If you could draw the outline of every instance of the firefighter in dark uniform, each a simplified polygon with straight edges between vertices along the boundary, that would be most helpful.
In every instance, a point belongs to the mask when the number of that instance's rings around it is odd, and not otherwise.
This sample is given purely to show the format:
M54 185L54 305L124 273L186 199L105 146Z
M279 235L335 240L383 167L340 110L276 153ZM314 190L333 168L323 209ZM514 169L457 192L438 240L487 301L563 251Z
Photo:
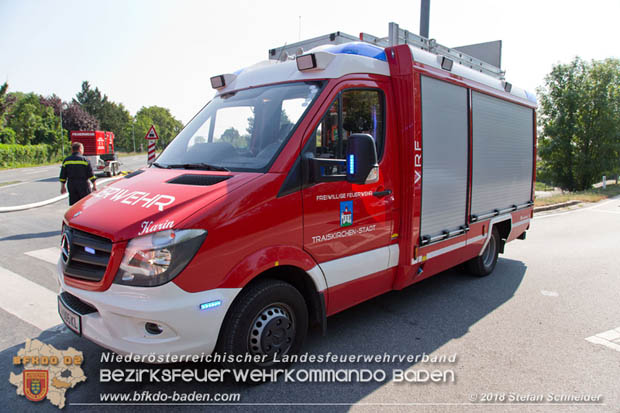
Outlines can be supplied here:
M84 148L82 144L75 141L72 145L72 154L64 159L61 168L59 179L61 183L61 194L66 193L68 187L69 197L69 205L73 205L81 199L91 193L91 181L93 191L97 191L94 175L90 163L83 155Z

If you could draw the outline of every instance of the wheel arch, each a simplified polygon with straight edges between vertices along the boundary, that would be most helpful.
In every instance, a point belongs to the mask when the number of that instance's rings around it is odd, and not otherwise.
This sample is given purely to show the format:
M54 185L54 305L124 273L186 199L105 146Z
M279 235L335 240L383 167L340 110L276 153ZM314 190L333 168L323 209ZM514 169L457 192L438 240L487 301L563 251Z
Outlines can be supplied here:
M299 248L288 246L275 246L256 251L237 264L229 273L220 288L242 288L229 307L228 312L233 308L242 291L257 282L267 279L281 280L290 284L297 289L305 300L308 311L310 326L319 328L324 336L326 332L327 286L324 274L309 254Z
M298 290L304 299L308 310L309 320L309 325L320 329L324 336L326 332L326 310L327 306L325 290L318 290L314 280L307 272L297 266L286 265L272 268L254 277L244 288L256 282L267 279L274 279L289 283Z
M484 252L490 239L492 234L493 228L497 228L500 236L500 242L498 247L500 253L504 253L504 246L509 236L512 229L512 215L504 215L493 218L489 222L489 227L486 239L478 255L481 256Z
M495 223L494 225L498 230L500 237L500 241L498 247L500 253L504 254L504 247L509 236L511 231L512 225L512 219L508 219L503 221Z

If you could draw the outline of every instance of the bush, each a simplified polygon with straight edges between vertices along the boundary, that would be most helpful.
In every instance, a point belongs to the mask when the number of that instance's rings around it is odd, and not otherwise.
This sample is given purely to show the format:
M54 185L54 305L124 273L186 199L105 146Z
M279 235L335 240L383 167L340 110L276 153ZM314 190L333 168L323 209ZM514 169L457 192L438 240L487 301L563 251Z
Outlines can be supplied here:
M0 144L15 144L16 134L13 129L7 128L0 128Z
M60 158L55 152L51 150L50 145L43 144L35 145L1 144L0 145L0 167L3 168L16 167L25 165L40 164L60 160Z

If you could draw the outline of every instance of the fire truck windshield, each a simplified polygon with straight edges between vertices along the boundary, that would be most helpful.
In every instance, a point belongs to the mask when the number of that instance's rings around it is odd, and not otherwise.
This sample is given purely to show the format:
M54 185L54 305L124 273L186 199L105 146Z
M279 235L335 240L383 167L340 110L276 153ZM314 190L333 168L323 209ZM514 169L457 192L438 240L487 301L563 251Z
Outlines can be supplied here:
M166 168L182 168L186 166L208 165L203 169L257 172L266 172L288 140L321 89L322 82L298 82L254 88L218 96L205 106L168 146L157 160L156 166Z

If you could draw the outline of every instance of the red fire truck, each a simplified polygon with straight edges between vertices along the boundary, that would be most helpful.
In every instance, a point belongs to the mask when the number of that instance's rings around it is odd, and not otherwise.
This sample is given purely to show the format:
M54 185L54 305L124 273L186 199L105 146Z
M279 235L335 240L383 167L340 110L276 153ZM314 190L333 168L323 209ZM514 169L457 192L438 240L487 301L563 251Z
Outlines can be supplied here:
M290 58L285 50L271 51L273 59L233 73L210 78L217 95L179 134L149 168L140 169L74 205L65 215L59 264L59 311L67 326L90 341L123 354L207 354L213 352L252 356L231 361L232 365L268 367L274 356L299 352L309 327L325 330L328 317L382 293L403 288L462 263L473 274L484 277L492 272L507 242L525 237L532 215L536 151L535 96L508 83L500 69L391 26L390 38L370 43L339 32L303 43L312 47Z
M84 155L89 161L94 173L102 172L109 176L114 176L120 173L120 163L117 156L114 152L114 133L107 131L70 131L71 142L81 142L84 146Z

